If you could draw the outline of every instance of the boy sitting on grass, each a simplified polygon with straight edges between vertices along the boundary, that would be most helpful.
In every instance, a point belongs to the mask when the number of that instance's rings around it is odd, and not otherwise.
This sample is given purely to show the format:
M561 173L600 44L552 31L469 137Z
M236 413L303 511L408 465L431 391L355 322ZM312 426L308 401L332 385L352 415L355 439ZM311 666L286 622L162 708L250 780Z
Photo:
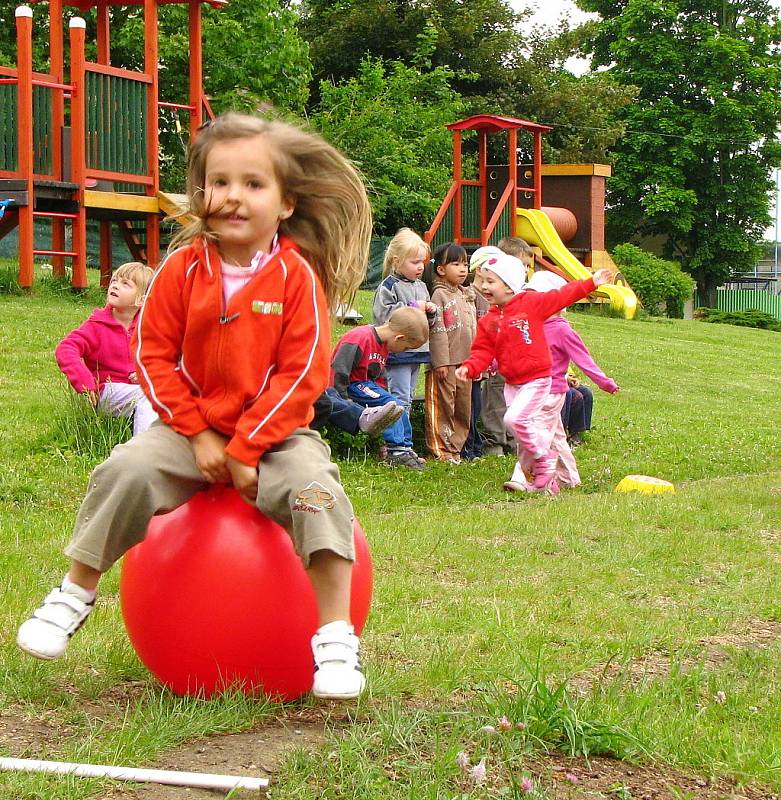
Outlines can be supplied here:
M429 326L425 312L413 307L400 307L393 311L386 323L379 325L365 325L356 327L340 338L333 351L331 365L331 385L340 396L366 407L389 408L396 419L381 432L389 450L385 461L392 466L402 466L417 470L424 469L425 462L412 449L412 428L407 411L400 405L401 413L394 410L390 404L396 404L393 396L388 392L385 371L388 354L417 349L429 340Z
M67 335L58 345L54 353L57 363L75 391L88 397L91 403L100 411L110 415L132 417L134 436L144 431L157 419L157 415L137 382L134 362L130 349L130 342L136 327L138 313L143 303L153 272L150 268L139 262L129 262L119 267L113 274L108 289L106 306L93 311L88 320Z

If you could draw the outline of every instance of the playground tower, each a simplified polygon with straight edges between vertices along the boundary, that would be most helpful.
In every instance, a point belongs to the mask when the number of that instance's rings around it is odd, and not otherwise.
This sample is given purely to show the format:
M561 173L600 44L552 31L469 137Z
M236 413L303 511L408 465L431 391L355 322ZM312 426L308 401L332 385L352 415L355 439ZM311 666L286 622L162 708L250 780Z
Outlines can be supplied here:
M604 230L605 179L610 175L610 167L602 164L542 165L542 137L552 127L528 121L495 115L481 114L447 125L453 133L453 182L431 226L423 237L434 248L445 242L456 241L471 250L483 245L495 244L505 236L520 236L536 249L536 262L569 280L585 279L597 268L609 268L613 273L613 283L602 286L591 297L592 302L608 303L627 318L634 317L638 300L605 249ZM478 137L477 180L463 179L462 133L476 130ZM488 137L493 134L507 135L508 164L489 164ZM532 136L531 148L519 148L519 134ZM518 152L530 152L531 163L519 162ZM556 206L543 205L543 196L552 198Z
M18 228L19 244L19 283L26 288L33 284L35 256L49 256L56 276L65 276L65 259L71 259L71 281L73 288L86 288L86 219L99 220L101 281L105 286L110 278L112 227L116 225L135 258L155 266L160 254L160 214L178 211L177 198L159 191L158 118L161 111L186 112L191 136L211 113L202 85L201 3L220 6L227 0L33 0L35 7L48 6L49 49L48 72L33 71L33 10L29 5L16 8L17 66L0 68L0 227L0 238ZM185 103L161 100L158 69L158 5L171 2L189 5L189 95ZM144 71L130 70L111 64L110 9L133 5L143 7ZM79 17L70 18L68 60L65 56L63 5L76 7L83 12L95 8L97 27L97 56L94 62L85 60L85 20ZM45 249L34 246L34 222L42 219L51 222L51 246ZM66 225L71 227L70 247L66 250Z

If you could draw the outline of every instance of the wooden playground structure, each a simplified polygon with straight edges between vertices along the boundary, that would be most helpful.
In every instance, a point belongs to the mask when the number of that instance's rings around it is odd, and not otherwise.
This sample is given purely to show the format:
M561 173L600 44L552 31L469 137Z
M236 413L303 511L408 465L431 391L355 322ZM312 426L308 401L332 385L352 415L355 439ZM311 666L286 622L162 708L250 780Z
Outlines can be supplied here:
M434 248L446 242L455 241L471 250L484 245L496 245L503 237L520 236L535 248L537 263L571 281L587 277L598 268L610 268L614 275L613 283L600 288L591 298L592 302L607 303L629 319L635 315L637 299L605 249L604 220L605 182L611 173L610 166L601 164L569 164L547 165L542 163L542 136L553 128L543 124L496 115L481 114L447 125L453 134L453 182L424 239ZM477 178L464 178L463 133L473 130L477 135ZM501 133L507 137L507 164L489 164L488 136ZM531 136L531 147L519 148L519 135ZM530 163L519 162L519 153L531 154ZM543 205L544 197L556 205Z
M50 257L55 276L66 276L65 259L71 259L71 285L77 289L87 287L87 218L99 221L101 284L107 286L111 270L112 228L116 224L134 258L155 266L159 261L161 215L180 212L179 196L159 192L159 113L164 109L187 113L190 135L195 133L205 118L213 116L202 87L201 3L219 6L226 0L32 0L37 7L48 1L49 43L48 72L33 70L33 8L24 5L16 8L17 65L0 69L0 238L18 228L20 286L33 286L35 256ZM160 96L158 66L158 5L171 2L189 5L189 96L186 102L162 101ZM129 70L111 64L109 8L143 5L144 47L144 71ZM97 59L93 62L85 60L85 19L73 16L69 22L69 60L65 60L64 5L77 7L81 12L96 9L97 33ZM51 222L51 245L47 248L35 248L34 223L42 219ZM70 247L66 247L66 226L70 226Z

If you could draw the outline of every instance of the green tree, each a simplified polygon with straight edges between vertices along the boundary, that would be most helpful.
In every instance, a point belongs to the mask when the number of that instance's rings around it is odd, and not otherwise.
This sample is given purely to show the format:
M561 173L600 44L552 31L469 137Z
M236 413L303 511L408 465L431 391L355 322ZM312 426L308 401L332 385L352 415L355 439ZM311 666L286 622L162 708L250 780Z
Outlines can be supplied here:
M696 278L702 302L715 306L715 290L729 275L753 268L769 217L770 168L781 161L778 130L781 119L781 65L778 48L781 41L781 24L771 4L762 0L578 0L582 9L599 13L604 19L596 25L593 41L594 62L620 83L638 86L637 98L617 115L627 130L617 150L615 176L610 184L608 223L612 241L622 241L637 236L663 236L666 256L676 258Z
M315 78L338 82L358 74L360 64L366 55L422 68L446 67L452 71L451 85L462 95L478 98L491 98L506 89L512 67L517 64L519 49L522 43L519 25L525 15L515 13L507 0L382 0L302 0L300 30L310 45Z
M311 115L311 121L325 137L351 157L362 171L369 183L377 233L394 233L400 226L408 225L422 233L431 222L451 182L451 135L445 125L463 115L462 101L449 85L451 73L443 68L422 72L397 61L386 63L378 59L366 59L360 65L358 75L339 84L324 80L320 86L320 102Z

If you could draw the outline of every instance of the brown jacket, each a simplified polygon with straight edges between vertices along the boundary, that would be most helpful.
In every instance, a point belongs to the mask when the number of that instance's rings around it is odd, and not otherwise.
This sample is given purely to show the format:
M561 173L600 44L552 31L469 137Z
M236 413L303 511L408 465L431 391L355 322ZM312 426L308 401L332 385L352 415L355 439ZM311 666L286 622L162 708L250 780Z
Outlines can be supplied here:
M429 342L432 368L443 366L460 365L469 355L470 349L476 333L476 317L474 297L474 290L470 287L455 287L441 280L435 280L431 300L437 307L437 319L430 332Z

